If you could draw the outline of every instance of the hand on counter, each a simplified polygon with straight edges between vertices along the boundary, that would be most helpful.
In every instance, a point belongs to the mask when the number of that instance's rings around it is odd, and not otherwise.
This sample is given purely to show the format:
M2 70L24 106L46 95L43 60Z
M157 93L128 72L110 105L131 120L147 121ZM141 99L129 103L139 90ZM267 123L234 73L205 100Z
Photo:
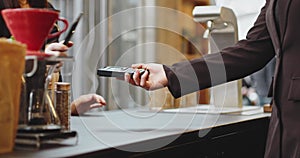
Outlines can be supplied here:
M139 69L143 69L147 70L141 76L140 71L136 70L136 71L132 77L128 74L125 74L125 81L133 85L142 87L143 88L147 90L154 90L162 88L166 86L167 86L168 82L165 72L162 65L161 64L157 64L151 63L153 64L134 64L133 63L132 68Z
M82 114L87 111L94 108L99 108L107 104L106 103L106 102L102 96L95 94L86 94L88 95L83 95L74 100L71 104L71 115L75 116L78 115Z

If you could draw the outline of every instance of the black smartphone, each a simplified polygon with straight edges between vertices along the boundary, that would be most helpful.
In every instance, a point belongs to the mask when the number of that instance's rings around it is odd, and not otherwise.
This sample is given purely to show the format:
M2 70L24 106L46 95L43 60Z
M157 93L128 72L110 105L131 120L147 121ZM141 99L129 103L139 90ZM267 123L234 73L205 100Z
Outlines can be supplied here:
M66 36L63 44L66 45L67 45L75 31L76 28L80 20L83 15L83 13L80 13L79 15L73 23L69 31Z
M136 69L130 68L130 67L114 66L105 66L107 67L100 68L97 70L97 74L98 76L107 77L124 77L125 73L130 73L128 74L133 75L136 70ZM138 69L139 70L142 75L145 71L144 69Z

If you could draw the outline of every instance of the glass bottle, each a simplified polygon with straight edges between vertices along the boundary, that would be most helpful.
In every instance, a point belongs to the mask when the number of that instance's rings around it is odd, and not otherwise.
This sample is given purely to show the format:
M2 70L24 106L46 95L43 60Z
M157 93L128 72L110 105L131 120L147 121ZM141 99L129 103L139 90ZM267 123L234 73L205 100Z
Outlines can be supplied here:
M55 104L56 102L55 108L59 118L60 118L60 121L62 129L65 130L69 131L70 129L70 118L71 114L70 103L70 87L71 87L70 83L66 82L56 82L55 95Z

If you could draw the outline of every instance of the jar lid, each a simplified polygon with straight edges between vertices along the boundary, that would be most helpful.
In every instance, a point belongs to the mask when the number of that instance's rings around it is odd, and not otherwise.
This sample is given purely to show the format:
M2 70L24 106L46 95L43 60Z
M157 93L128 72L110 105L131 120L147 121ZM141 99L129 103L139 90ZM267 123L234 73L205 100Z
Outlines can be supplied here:
M56 90L70 90L71 84L67 82L56 82Z

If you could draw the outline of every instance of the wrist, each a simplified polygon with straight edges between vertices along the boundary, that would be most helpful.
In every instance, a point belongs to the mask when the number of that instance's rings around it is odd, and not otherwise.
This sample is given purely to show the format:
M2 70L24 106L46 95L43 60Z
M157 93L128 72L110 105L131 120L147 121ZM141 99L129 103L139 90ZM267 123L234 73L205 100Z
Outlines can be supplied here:
M70 106L71 108L71 116L78 116L79 114L77 110L76 102L78 101L74 100L71 104Z

